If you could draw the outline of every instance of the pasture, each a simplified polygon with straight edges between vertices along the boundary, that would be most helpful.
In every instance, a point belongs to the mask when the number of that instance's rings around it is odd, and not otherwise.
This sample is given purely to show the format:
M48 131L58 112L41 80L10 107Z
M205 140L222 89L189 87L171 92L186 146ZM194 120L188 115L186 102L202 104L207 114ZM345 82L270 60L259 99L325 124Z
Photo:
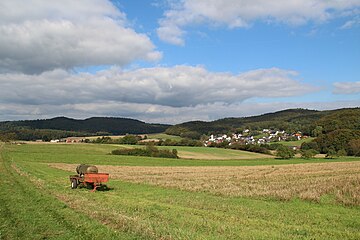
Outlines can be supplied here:
M141 157L108 155L112 151L120 146L113 145L77 144L33 144L17 145L1 144L0 167L0 177L2 192L0 196L0 239L256 239L360 239L360 159L349 157L330 160L322 159L302 159L280 160L257 154L249 156L247 152L219 149L175 147L185 159L164 159ZM96 164L101 172L110 172L109 191L98 191L94 193L84 188L70 189L69 175L75 173L75 167L81 163Z

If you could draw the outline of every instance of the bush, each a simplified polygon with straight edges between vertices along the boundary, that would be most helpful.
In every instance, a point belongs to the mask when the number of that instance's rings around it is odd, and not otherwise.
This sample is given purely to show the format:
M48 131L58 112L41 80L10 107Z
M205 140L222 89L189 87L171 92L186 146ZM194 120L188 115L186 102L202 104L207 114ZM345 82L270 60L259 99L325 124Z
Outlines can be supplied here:
M328 148L327 153L325 157L327 159L332 159L337 157L337 152L332 148L330 149L329 150Z
M340 149L337 153L338 156L347 156L348 155L346 150L344 149Z
M117 149L112 151L111 154L114 155L122 155L141 156L155 157L164 158L179 158L177 154L178 153L176 149L172 149L172 151L168 150L160 150L156 147L153 145L147 145L146 148L141 148L121 149Z
M96 138L98 139L93 140L92 143L98 143L102 144L113 143L113 141L111 137L105 136L100 137L102 138L98 137Z

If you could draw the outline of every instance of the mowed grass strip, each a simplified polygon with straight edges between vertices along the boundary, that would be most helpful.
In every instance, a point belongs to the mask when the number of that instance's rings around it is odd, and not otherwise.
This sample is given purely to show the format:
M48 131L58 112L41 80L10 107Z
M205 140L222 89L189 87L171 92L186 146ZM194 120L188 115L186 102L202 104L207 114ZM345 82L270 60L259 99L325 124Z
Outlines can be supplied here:
M119 179L132 182L143 183L160 186L176 188L189 191L203 191L226 196L267 197L271 197L283 200L289 200L293 198L297 198L319 202L321 198L327 195L331 195L335 198L337 202L346 205L360 205L360 162L349 162L337 163L331 162L329 163L299 164L293 165L261 166L225 167L134 167L112 166L101 166L99 167L102 172L109 172L112 179ZM77 166L73 164L49 164L50 166L70 171Z
M86 215L80 214L76 212L66 204L44 190L46 183L43 179L35 177L30 173L22 171L15 163L10 160L7 153L3 153L4 144L0 142L0 181L1 185L0 202L0 240L31 239L61 239L65 240L76 239L140 239L140 236L122 232L115 232L108 227L93 219Z

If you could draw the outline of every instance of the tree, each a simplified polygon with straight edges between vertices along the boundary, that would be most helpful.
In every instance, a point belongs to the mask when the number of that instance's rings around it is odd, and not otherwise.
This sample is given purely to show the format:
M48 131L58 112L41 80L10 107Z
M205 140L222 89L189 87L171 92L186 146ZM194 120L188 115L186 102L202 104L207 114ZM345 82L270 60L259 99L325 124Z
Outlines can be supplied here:
M295 153L293 150L283 145L282 145L278 147L276 155L277 156L282 159L289 159L293 157L294 157Z
M316 126L314 130L312 132L313 136L317 137L323 133L323 127L321 126Z
M301 153L301 157L307 159L314 158L317 153L315 150L311 149L307 150L302 150Z
M354 139L350 141L349 142L349 155L360 156L360 139Z

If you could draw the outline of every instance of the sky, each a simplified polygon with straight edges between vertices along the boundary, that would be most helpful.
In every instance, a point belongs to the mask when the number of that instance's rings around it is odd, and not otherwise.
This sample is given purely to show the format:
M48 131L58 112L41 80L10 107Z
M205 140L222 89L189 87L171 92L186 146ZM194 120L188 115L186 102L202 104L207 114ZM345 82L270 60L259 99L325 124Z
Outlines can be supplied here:
M323 110L352 107L360 107L360 0L157 0L65 0L59 1L37 0L2 0L0 4L0 121L42 119L60 116L82 119L96 116L133 118L152 123L166 123L173 124L195 120L210 121L228 117L239 117L250 116L292 108Z

